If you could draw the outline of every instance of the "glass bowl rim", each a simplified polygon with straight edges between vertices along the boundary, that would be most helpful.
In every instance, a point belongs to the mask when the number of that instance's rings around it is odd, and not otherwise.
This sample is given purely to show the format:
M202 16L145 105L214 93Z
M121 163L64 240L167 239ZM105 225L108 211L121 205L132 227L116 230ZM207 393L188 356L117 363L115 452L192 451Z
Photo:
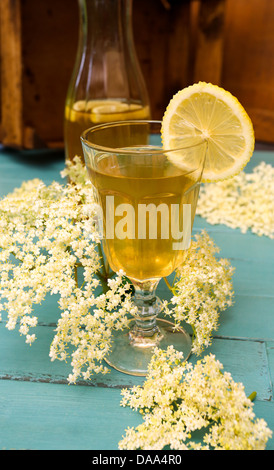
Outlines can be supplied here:
M133 148L129 148L125 149L117 147L109 147L93 143L87 138L88 134L104 128L114 127L135 124L157 124L161 127L162 121L156 120L126 120L122 121L113 121L106 123L96 125L87 129L81 134L80 138L81 142L85 144L88 147L96 149L97 151L101 151L110 153L129 154L143 154L147 153L151 154L168 153L172 153L197 147L201 147L207 143L206 139L202 139L200 143L199 141L197 144L167 149L160 147L155 148L154 146L139 149Z

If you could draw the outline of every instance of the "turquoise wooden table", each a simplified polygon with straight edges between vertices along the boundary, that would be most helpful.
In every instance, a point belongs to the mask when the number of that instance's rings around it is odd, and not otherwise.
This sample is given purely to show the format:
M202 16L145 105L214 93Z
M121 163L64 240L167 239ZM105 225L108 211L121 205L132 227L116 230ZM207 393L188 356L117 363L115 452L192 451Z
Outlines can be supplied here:
M127 426L136 426L143 421L138 413L120 406L121 388L143 383L143 379L129 376L113 370L106 376L96 376L91 383L82 382L76 385L67 385L67 377L71 370L71 365L58 361L50 362L49 347L54 335L54 329L60 314L55 297L51 296L39 308L39 322L36 332L37 339L31 347L25 343L25 338L19 335L18 330L8 331L5 327L5 314L0 325L0 449L63 450L116 450ZM243 382L248 396L253 390L257 392L254 409L256 416L265 419L270 429L274 432L274 411L273 390L274 368L274 240L250 233L244 234L222 225L211 226L202 217L196 217L194 231L205 228L221 250L220 256L228 258L236 269L234 276L235 304L220 315L220 326L214 337L213 344L205 353L213 352L236 382ZM20 152L0 148L0 198L25 181L38 177L48 184L54 180L63 182L60 173L64 166L64 157L62 151L36 151ZM274 164L274 151L256 151L247 168L248 172L262 160ZM267 443L267 450L274 450L274 437ZM160 292L165 295L165 284L160 283Z

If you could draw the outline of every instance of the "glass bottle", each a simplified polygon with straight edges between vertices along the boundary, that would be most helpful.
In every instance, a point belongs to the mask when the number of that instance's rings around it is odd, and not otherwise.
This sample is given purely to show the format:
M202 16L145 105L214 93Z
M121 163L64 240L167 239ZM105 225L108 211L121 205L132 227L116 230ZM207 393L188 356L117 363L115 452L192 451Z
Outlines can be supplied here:
M95 125L107 122L134 119L150 119L149 101L145 83L140 68L134 46L132 26L132 0L78 0L80 16L78 49L75 64L66 99L64 132L66 160L72 160L76 154L83 158L80 137L83 131Z

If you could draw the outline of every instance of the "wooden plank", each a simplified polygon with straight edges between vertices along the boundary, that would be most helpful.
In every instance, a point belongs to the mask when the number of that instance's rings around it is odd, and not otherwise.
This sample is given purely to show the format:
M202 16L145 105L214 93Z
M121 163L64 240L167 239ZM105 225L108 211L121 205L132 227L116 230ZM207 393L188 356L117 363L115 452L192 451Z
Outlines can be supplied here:
M214 338L212 345L207 351L206 354L212 353L224 366L224 371L230 372L235 382L241 382L245 387L245 392L248 397L253 391L257 391L257 400L264 400L268 401L272 399L272 384L269 375L269 365L266 350L265 342L235 340Z
M53 150L46 150L37 152L37 150L23 151L19 153L15 150L9 150L5 149L0 151L0 169L1 173L0 184L0 197L3 197L17 187L20 187L23 181L27 181L36 178L40 178L44 183L49 185L53 180L64 183L66 181L60 176L60 172L64 169L65 163L63 151Z
M271 340L274 336L273 312L274 304L273 297L263 297L247 295L248 296L235 295L235 304L220 315L220 326L217 332L218 336L219 336L243 339L251 339L257 341Z
M59 383L67 384L67 378L71 371L70 359L67 363L58 360L51 362L49 356L50 345L55 333L53 326L38 326L33 330L38 338L31 346L25 344L24 339L17 330L8 332L2 321L0 325L0 378L16 380ZM237 312L234 316L229 312L220 314L220 327L217 331L211 347L205 350L204 354L211 352L218 354L218 358L223 362L225 367L247 384L254 382L262 399L269 399L269 393L264 391L270 389L269 384L265 386L267 379L266 367L267 362L264 344L264 339L273 338L273 331L268 335L265 330L265 337L258 340L243 334L240 321L243 323L242 313ZM78 382L94 386L116 388L130 387L142 383L144 378L126 375L111 369L110 373L106 375L100 374L94 375L90 381L84 382L81 378ZM250 372L243 365L246 361L254 370L254 377L251 381ZM253 321L252 315L245 315L245 325ZM195 362L197 356L193 355L190 360ZM258 328L255 322L254 329ZM247 325L245 330L250 331ZM274 374L273 363L271 367ZM234 322L236 326L233 328Z
M167 43L168 45L167 54L165 58L166 64L162 72L165 78L165 91L162 102L163 112L174 94L191 83L192 78L190 66L191 58L191 30L190 28L191 2L178 2L178 5L174 2L170 9L168 21L170 28L167 35Z
M24 108L24 148L31 148L45 147L54 143L56 147L63 145L63 126L65 101L70 78L75 60L78 41L78 31L79 21L78 2L74 0L46 0L42 1L30 0L24 0L22 10L22 49L23 71L22 79Z
M272 384L272 389L274 389L274 341L270 341L266 343L267 353L268 358L269 366L270 379ZM272 400L274 398L272 393Z
M235 290L238 295L249 296L269 297L273 299L273 309L274 307L274 277L273 266L271 262L263 264L256 262L252 262L244 260L239 260L233 258L229 260L235 269L233 277L233 282Z
M1 26L0 30L1 64L1 104L2 108L1 119L1 124L2 144L22 147L23 141L23 129L22 120L23 114L22 85L21 30L21 0L2 0L0 3L0 10Z
M0 385L0 391L1 395L0 408L1 423L0 430L0 449L33 450L116 450L127 426L137 426L141 421L140 415L132 410L120 406L121 397L120 390L87 387L83 386L66 386L58 384L6 381L1 380Z
M272 431L273 433L272 438L268 440L266 447L266 450L274 450L274 403L273 401L269 402L266 402L255 399L254 404L254 409L253 409L256 416L256 418L265 420L268 426Z
M223 59L224 31L225 15L225 8L226 0L201 0L198 14L196 32L196 46L193 82L203 81L210 82L217 85L221 83Z
M237 259L249 261L252 263L262 263L270 264L274 262L274 256L273 247L274 241L268 237L264 236L260 237L250 231L244 234L240 232L240 229L234 229L221 225L212 225L208 223L204 223L204 219L200 217L196 217L195 231L199 231L204 228L213 239L220 250L219 256L237 260Z
M170 2L170 8L165 8L163 4L158 0L138 0L138 2L133 2L133 25L136 49L147 86L151 104L152 119L162 119L164 111L168 103L175 92L189 84L189 62L190 44L189 39L190 25L189 21L190 13L190 2Z
M212 0L181 1L139 0L133 4L133 20L136 46L149 91L154 119L161 119L166 106L174 92L198 80L205 80L220 84L237 96L247 110L253 120L257 139L273 143L274 113L274 93L273 26L274 10L273 3L268 0ZM77 45L78 23L77 1L71 0L38 2L33 0L1 0L1 87L2 91L1 104L1 132L4 144L24 146L63 145L63 113L65 96L73 65ZM195 11L191 18L189 4Z
M30 450L115 450L127 426L137 426L142 420L138 413L128 409L120 407L120 394L119 390L93 389L86 387L67 387L60 385L0 381L1 394L0 411L1 418L0 437L0 449ZM270 428L274 430L274 403L256 399L254 403L254 410L256 417L265 419ZM274 438L268 440L267 449L274 449Z
M0 379L29 382L60 383L68 386L67 378L71 370L71 364L58 361L51 362L49 356L49 347L54 334L53 328L47 327L37 327L35 330L37 334L37 340L32 346L26 345L23 338L19 336L18 331L10 332L4 329L2 324L0 328ZM212 353L220 360L226 370L231 373L235 381L241 381L248 389L249 394L255 389L260 400L270 400L272 396L272 387L269 376L269 368L264 341L239 340L226 338L215 337L211 347L206 350L203 355ZM110 373L106 375L100 374L94 376L91 381L78 380L80 384L92 385L98 387L119 389L143 383L144 378L129 376L111 369ZM270 365L270 372L274 374L273 356ZM197 358L194 354L189 361L195 363Z
M257 106L253 105L251 101L252 104L246 103L246 110L252 120L253 126L255 130L255 136L257 140L265 142L274 142L273 136L274 122L274 111L271 109L266 109L260 106L256 103ZM238 92L244 95L243 89ZM260 93L257 89L255 93Z
M0 380L17 380L41 382L54 383L61 383L68 386L67 377L72 371L69 358L67 363L62 361L56 360L52 362L49 357L50 344L55 334L53 326L38 326L32 330L36 334L37 339L31 346L26 344L24 337L20 336L18 330L12 331L6 330L3 321L0 325ZM102 374L95 374L90 381L84 381L80 378L78 382L85 385L114 388L120 389L126 387L141 384L144 378L122 374L111 368L111 372L106 375Z
M39 148L47 146L57 148L63 147L63 123L64 107L67 90L75 58L78 39L78 6L75 0L60 0L57 6L55 0L47 0L40 2L33 0L20 1L4 0L1 3L0 17L1 23L1 90L1 141L4 145L23 148Z
M71 386L51 383L38 383L14 380L0 380L1 401L0 406L1 423L0 432L0 448L27 449L114 449L127 426L135 426L142 420L138 414L120 407L120 390L99 387L95 388L76 385ZM257 394L256 404L262 400L268 404L272 396L271 386L269 380L267 361L263 344L246 341L236 341L215 339L214 343L210 350L222 362L225 371L231 372L233 379L244 384L246 395L256 390Z
M89 387L84 384L68 386L66 379L71 370L70 364L57 361L51 362L48 356L50 343L54 335L54 325L60 314L57 304L57 296L48 296L46 302L36 308L39 318L39 325L35 330L38 339L31 347L27 345L17 331L10 332L5 328L4 321L0 324L0 391L1 395L0 410L1 421L0 432L0 448L15 449L115 449L126 427L136 425L142 421L138 413L120 407L120 388L142 383L143 379L125 375L113 370L106 376L94 376ZM270 427L274 430L273 392L274 360L273 347L274 341L272 271L274 258L273 241L265 237L261 238L249 233L245 235L224 226L212 226L199 217L195 221L196 231L207 226L210 234L221 249L220 256L230 257L232 262L236 267L234 278L236 301L235 305L220 315L220 327L216 333L211 347L204 354L211 352L222 362L225 370L231 372L233 379L243 383L248 394L255 390L258 394L253 408L257 416L264 418ZM62 166L61 161L43 163L44 159L29 157L25 160L20 154L3 152L0 156L1 181L13 175L6 187L12 190L15 184L34 175L49 180L57 177ZM167 295L167 289L162 281L159 291L161 295ZM268 442L267 449L274 449L273 439ZM254 163L265 155L256 153ZM194 362L198 359L193 355L190 360Z
M273 24L274 12L274 3L268 0L227 0L225 31L224 60L223 65L222 86L234 94L248 111L255 127L255 139L273 143L274 110L274 60L273 56L274 36Z

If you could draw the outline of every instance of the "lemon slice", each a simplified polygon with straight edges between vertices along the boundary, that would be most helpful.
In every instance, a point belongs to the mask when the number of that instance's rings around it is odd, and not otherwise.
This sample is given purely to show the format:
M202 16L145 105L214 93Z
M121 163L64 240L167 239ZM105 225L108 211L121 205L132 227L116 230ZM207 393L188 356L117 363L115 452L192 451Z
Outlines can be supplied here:
M112 114L122 112L129 110L129 105L126 103L116 102L112 102L110 103L103 103L100 105L94 106L92 110L93 113L102 114Z
M104 104L93 107L91 111L91 119L94 124L104 123L114 121L124 120L131 119L145 119L148 117L149 113L148 107L142 107L141 105L132 103L132 104L125 103L117 101L115 102L105 102Z
M118 120L137 119L148 119L150 114L149 107L144 105L144 108L141 104L133 103L125 103L117 99L117 100L106 99L104 100L88 100L90 101L80 100L76 101L71 107L67 105L65 111L65 117L68 121L73 122L85 121L87 128L91 123L96 124L105 123Z
M88 114L93 112L93 109L102 106L112 107L116 105L118 101L112 100L91 100L87 101L83 100L79 100L73 103L72 107L66 106L65 112L65 116L68 121L74 122L78 121L82 119L86 120Z
M178 149L199 144L204 141L208 142L203 174L203 181L212 182L226 179L240 172L250 159L253 153L255 140L252 122L244 109L237 99L232 94L217 86L209 83L199 82L180 91L174 95L166 109L162 122L162 142L165 149L177 149L179 151L168 153L168 158L177 166L190 171L198 166L199 151L197 154L197 161L195 161L195 152L191 152L191 160L189 157L190 153Z

